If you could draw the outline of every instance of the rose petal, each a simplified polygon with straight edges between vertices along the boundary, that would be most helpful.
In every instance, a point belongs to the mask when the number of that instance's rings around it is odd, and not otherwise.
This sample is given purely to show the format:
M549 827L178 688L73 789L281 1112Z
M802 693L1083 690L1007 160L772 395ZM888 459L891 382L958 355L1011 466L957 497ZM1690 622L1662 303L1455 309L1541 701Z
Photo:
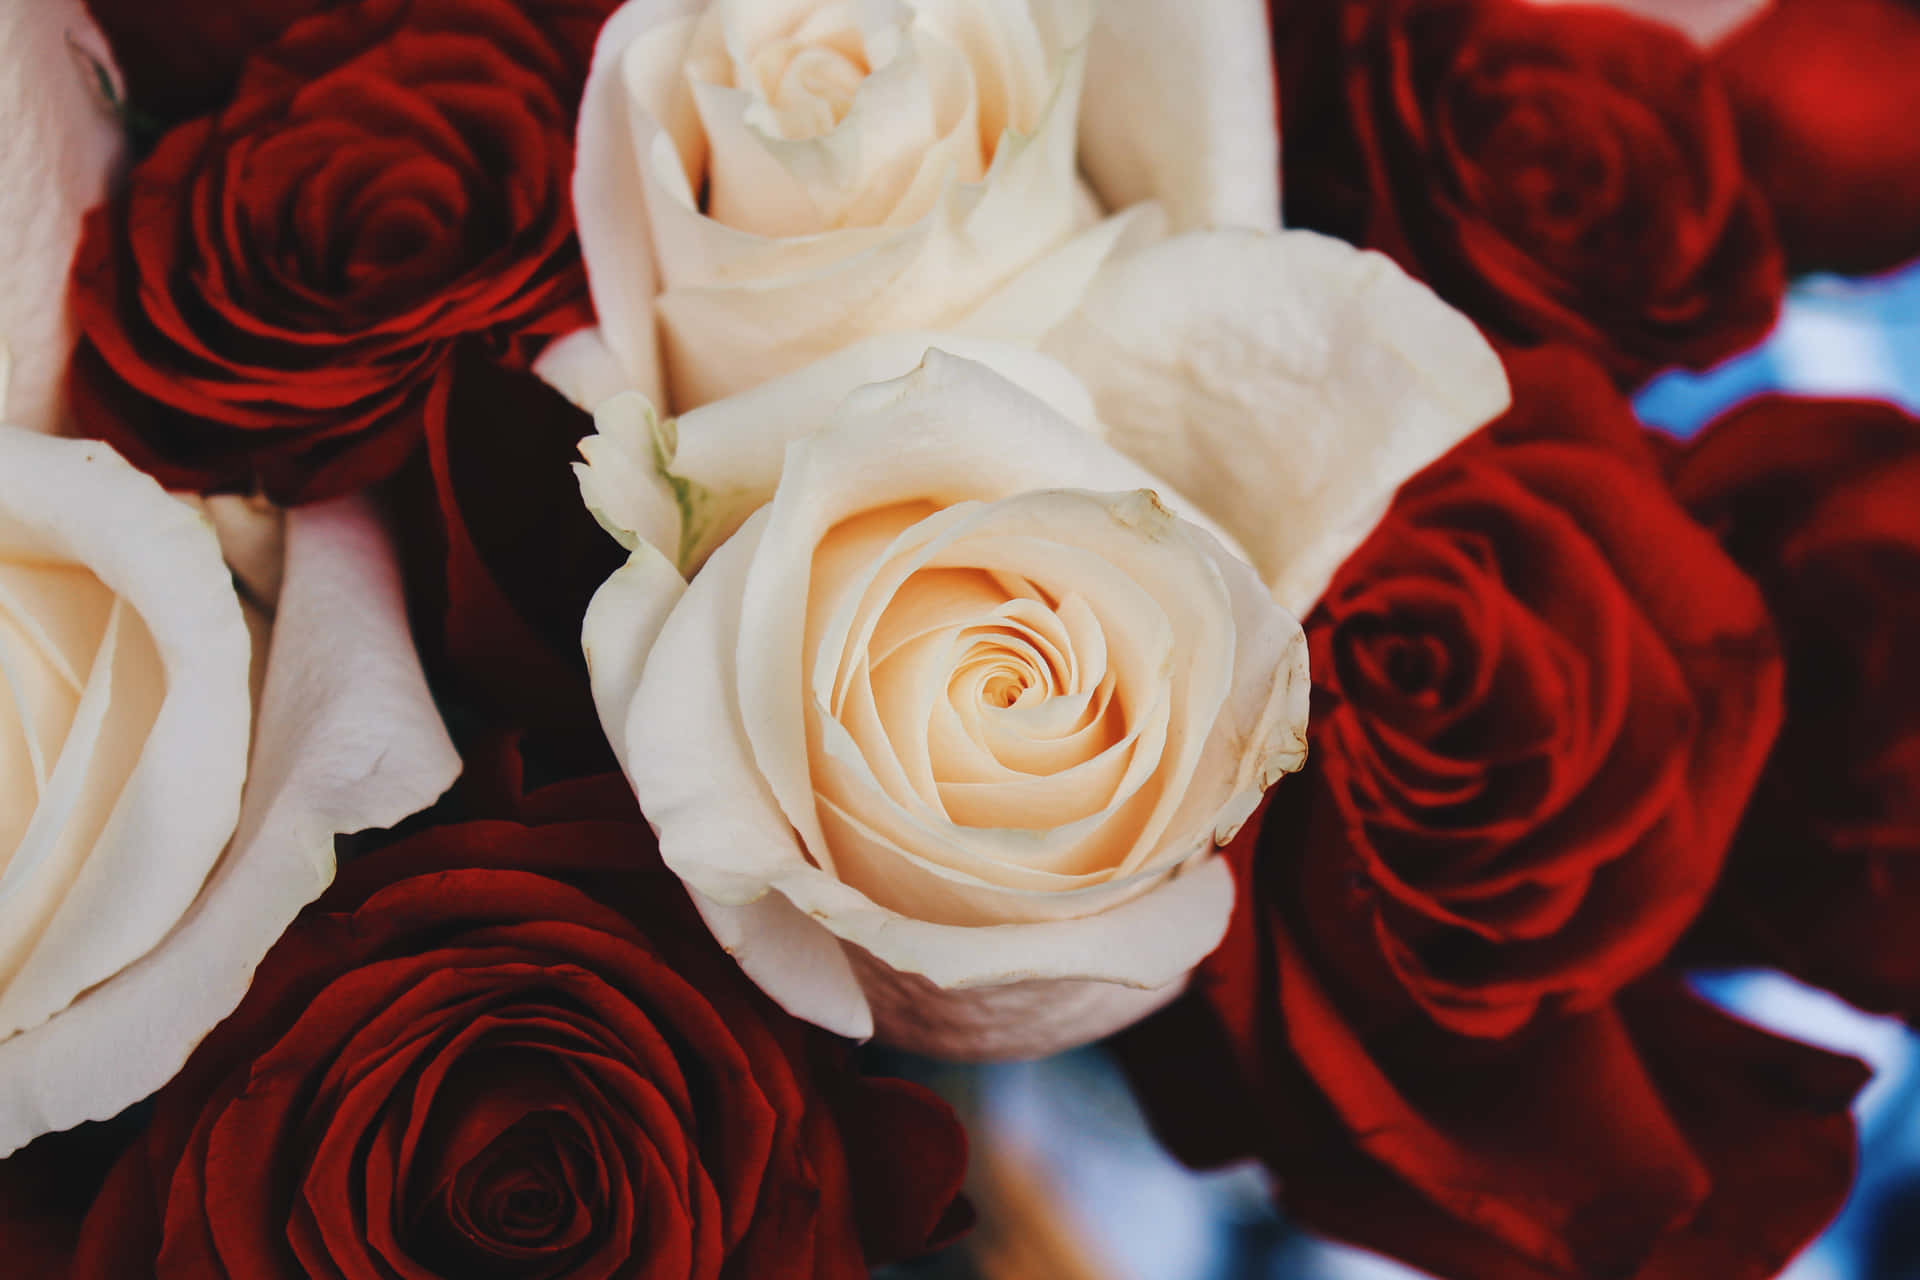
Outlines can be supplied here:
M0 419L43 432L57 429L65 412L61 386L75 339L67 298L68 272L80 234L82 214L101 201L124 156L123 130L108 106L103 80L119 85L111 54L80 0L44 0L36 4L8 6L0 19L0 211L6 237L0 244L0 344L10 349L13 363L11 387L0 406Z
M370 507L359 499L299 509L289 515L287 564L252 763L235 838L178 928L151 951L32 1032L0 1043L0 1151L11 1151L38 1133L113 1115L170 1079L203 1035L238 1004L259 958L297 912L332 879L334 835L389 825L431 803L454 779L460 765L429 694L410 641L392 553Z
M655 548L643 543L636 547L628 563L614 573L593 597L583 623L582 643L589 669L595 707L600 709L610 745L623 767L627 765L623 710L632 704L648 656L669 616L686 592L687 582Z
M1310 232L1188 234L1112 264L1074 315L1042 345L1088 383L1111 441L1183 492L1205 496L1206 510L1244 544L1281 605L1303 616L1342 561L1369 533L1400 484L1507 407L1510 393L1497 355L1468 321L1383 257Z
M39 932L0 995L0 1036L40 1026L80 994L146 954L180 920L231 834L240 808L251 718L248 685L250 641L217 540L205 520L98 442L52 439L0 428L0 537L14 550L86 566L125 607L118 628L127 638L115 653L113 620L94 660L88 695L98 697L97 744L68 742L25 839L45 843L15 849L0 882L0 910L42 899L29 920L10 920L9 934L38 925ZM62 779L71 779L70 819L60 820L54 808Z
M575 220L583 257L590 265L588 280L604 343L619 361L629 386L659 404L664 399L652 305L657 283L641 167L660 126L629 106L624 62L629 45L653 29L698 11L700 0L629 0L602 26L583 93L577 135L572 195Z
M1090 47L1087 85L1081 108L1080 161L1109 209L1119 210L1146 199L1165 205L1176 231L1233 226L1276 231L1280 226L1279 126L1266 5L1256 0L1211 0L1207 4L1178 5L1159 0L1100 0Z
M873 1014L843 947L832 933L819 927L779 893L769 892L747 905L724 905L695 892L690 896L716 939L750 977L763 974L805 975L805 981L782 981L776 986L760 983L771 997L792 1015L853 1040L866 1040L874 1034Z
M921 333L900 333L868 338L807 368L662 423L638 397L602 405L601 434L581 445L586 465L575 464L587 505L623 546L648 541L690 575L755 510L769 501L778 485L785 447L818 431L845 397L860 386L904 376L922 364L933 346L985 366L1033 394L1070 421L1091 428L1094 410L1083 386L1055 361L1023 348L992 341Z

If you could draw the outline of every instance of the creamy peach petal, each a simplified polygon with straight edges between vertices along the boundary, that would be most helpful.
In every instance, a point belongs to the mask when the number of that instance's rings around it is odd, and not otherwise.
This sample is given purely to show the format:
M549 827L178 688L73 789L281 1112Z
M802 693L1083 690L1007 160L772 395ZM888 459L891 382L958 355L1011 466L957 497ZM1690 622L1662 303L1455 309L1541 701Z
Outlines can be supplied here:
M1198 4L1175 4L1160 0L1100 0L1090 46L1087 86L1081 114L1080 151L1083 166L1110 210L1152 199L1164 205L1177 232L1207 227L1244 227L1273 231L1279 227L1279 127L1266 4L1261 0L1211 0Z
M1152 890L1165 876L1134 876L1121 879L1073 876L982 860L982 875L934 856L922 842L909 843L840 809L823 797L820 803L821 822L835 844L835 880L868 896L875 904L916 922L978 927L1075 919L1112 908ZM822 920L829 929L839 932L836 921Z
M1366 537L1400 484L1506 408L1510 398L1500 360L1472 324L1385 258L1312 233L1219 231L1188 234L1111 264L1077 312L1043 344L1089 385L1112 442L1184 492L1205 495L1207 511L1244 546L1283 606L1303 616L1342 561Z
M11 391L0 399L0 420L42 432L60 430L66 413L62 384L76 336L68 302L68 275L86 211L103 200L125 157L124 132L108 100L120 92L111 53L80 0L38 0L0 6L0 228L0 346L11 351Z
M589 265L588 280L604 345L619 362L628 386L660 404L665 399L652 306L658 287L644 176L661 117L672 115L661 103L650 113L631 104L633 82L648 84L646 68L631 76L626 65L630 49L651 33L663 32L683 45L699 0L628 0L601 27L584 89L577 131L571 199L583 256ZM665 42L657 35L644 49L660 49ZM669 75L664 67L657 80L663 84Z
M725 904L695 892L691 899L717 940L755 983L792 1015L852 1040L866 1040L874 1034L874 1022L867 998L839 939L799 910L782 894L771 891L744 905Z
M662 628L688 588L686 582L668 560L649 544L635 545L628 561L597 589L582 623L582 648L588 664L592 694L610 745L624 768L627 764L627 737L622 719L611 718L611 709L625 709L633 704L650 654Z
M875 908L856 893L823 877L780 887L801 911L834 920L871 1008L877 1038L904 1049L962 1060L999 1060L1043 1056L1086 1043L1137 1020L1179 995L1187 974L1224 936L1234 893L1231 873L1223 860L1213 859L1110 911L1067 921L989 926L985 937L978 928L926 924ZM800 974L751 974L772 992L806 982Z
M715 554L670 613L647 655L637 688L630 703L596 702L609 740L623 743L626 767L642 809L659 835L662 858L692 889L720 903L742 907L760 897L771 880L808 864L805 852L779 808L750 752L737 691L737 643L744 583L768 522L765 514L756 514ZM596 699L618 687L595 680Z
M37 1026L153 947L189 906L234 828L245 769L251 713L248 680L250 641L217 541L206 521L100 443L38 437L14 428L0 428L0 557L82 565L122 604L88 664L87 686L25 839L0 877L0 914L9 953L0 994L0 1037Z

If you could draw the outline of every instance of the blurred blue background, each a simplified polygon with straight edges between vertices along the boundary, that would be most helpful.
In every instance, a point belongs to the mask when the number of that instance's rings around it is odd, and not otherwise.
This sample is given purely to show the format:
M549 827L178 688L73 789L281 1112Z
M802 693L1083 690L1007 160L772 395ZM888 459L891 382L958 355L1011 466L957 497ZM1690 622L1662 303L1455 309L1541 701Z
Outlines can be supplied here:
M1106 1280L1409 1280L1419 1274L1363 1252L1333 1245L1292 1229L1275 1212L1262 1171L1251 1165L1203 1175L1185 1170L1157 1148L1115 1067L1096 1049L1044 1061L995 1067L934 1081L962 1091L982 1149L997 1145L1018 1151L1055 1198L1067 1232L1093 1256L1082 1273ZM1874 1081L1855 1103L1862 1144L1860 1177L1840 1219L1784 1273L1788 1280L1920 1280L1920 1040L1895 1021L1864 1015L1837 1000L1772 973L1699 977L1698 990L1743 1016L1790 1036L1857 1055L1875 1068ZM1672 373L1653 382L1636 401L1645 421L1681 436L1690 434L1726 408L1762 391L1890 398L1920 413L1920 265L1868 282L1814 276L1795 285L1776 331L1763 346L1704 374ZM1003 1271L954 1257L902 1271L902 1277L974 1277ZM1006 1274L1066 1276L1043 1266L1004 1268Z

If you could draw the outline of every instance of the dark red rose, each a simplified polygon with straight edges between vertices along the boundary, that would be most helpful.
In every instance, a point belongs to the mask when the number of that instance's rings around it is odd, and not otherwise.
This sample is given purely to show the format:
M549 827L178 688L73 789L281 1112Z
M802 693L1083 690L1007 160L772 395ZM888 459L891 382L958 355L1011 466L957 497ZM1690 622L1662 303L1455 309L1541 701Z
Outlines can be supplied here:
M1315 682L1311 780L1315 794L1301 892L1318 906L1301 920L1318 947L1356 953L1338 967L1451 1033L1503 1038L1541 1013L1591 1010L1662 959L1704 903L1780 718L1780 662L1766 611L1754 586L1666 492L1627 405L1584 361L1561 349L1510 357L1517 406L1492 432L1408 484L1379 530L1348 561L1307 623Z
M485 337L508 358L523 358L543 339L585 323L588 310L568 203L575 74L563 49L508 0L362 0L300 21L246 64L233 100L220 114L172 130L133 171L126 192L90 215L75 263L74 302L83 337L71 377L76 412L86 426L173 487L263 491L282 501L309 501L358 488L394 471L414 449L456 343Z
M1908 0L1776 0L1716 51L1715 59L1735 108L1749 168L1767 196L1791 268L1859 273L1883 271L1920 256L1920 130L1913 125L1920 108L1920 79L1912 74L1920 55L1920 7Z
M156 1098L150 1128L114 1168L81 1230L73 1277L461 1277L866 1277L870 1262L922 1249L954 1227L965 1139L947 1107L914 1085L852 1075L845 1044L789 1018L753 989L709 938L674 880L648 852L645 827L586 784L574 784L520 806L602 816L532 825L494 820L429 829L354 864L264 959L246 998Z
M1690 442L1674 463L1675 490L1759 584L1777 620L1787 655L1787 718L1705 929L1734 961L1778 966L1867 1008L1920 1022L1920 743L1920 426L1920 420L1886 403L1768 397L1731 411Z
M1743 166L1733 117L1719 79L1695 47L1675 31L1598 6L1543 6L1520 0L1341 0L1325 7L1292 5L1274 21L1282 83L1288 221L1341 235L1389 253L1497 336L1516 343L1571 342L1601 358L1619 379L1632 382L1669 365L1705 366L1757 342L1772 325L1784 287L1781 259L1764 202Z
M295 22L312 14L347 7L349 0L171 0L164 5L145 0L86 0L89 11L109 41L126 84L127 97L142 120L171 124L219 109L226 102L246 57L274 43ZM519 6L558 38L584 74L598 28L620 0L521 0Z
M1454 1276L1767 1275L1835 1211L1851 1178L1852 1131L1845 1105L1863 1078L1857 1066L1744 1028L1689 997L1659 967L1705 903L1781 716L1780 655L1759 592L1671 496L1627 404L1599 370L1563 348L1509 357L1516 406L1502 421L1410 482L1307 619L1315 692L1307 770L1277 787L1255 848L1234 849L1244 908L1221 952L1206 963L1185 1010L1128 1038L1129 1054L1179 1151L1217 1159L1249 1146L1278 1172L1288 1210L1307 1224ZM1159 1086L1179 1044L1188 1056L1236 1063L1239 1085Z

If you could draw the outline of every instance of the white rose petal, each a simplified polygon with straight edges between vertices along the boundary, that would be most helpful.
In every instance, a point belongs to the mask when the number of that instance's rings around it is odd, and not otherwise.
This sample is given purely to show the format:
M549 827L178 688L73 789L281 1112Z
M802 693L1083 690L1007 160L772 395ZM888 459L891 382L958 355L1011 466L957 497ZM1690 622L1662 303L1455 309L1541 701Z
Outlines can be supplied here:
M249 632L214 530L195 507L171 497L103 445L0 428L0 663L9 678L0 702L0 785L9 791L8 819L26 830L0 832L0 1154L44 1132L115 1114L170 1079L199 1039L237 1004L259 959L290 919L331 880L333 835L391 823L432 802L459 767L412 652L390 549L365 505L349 501L292 513L250 768Z
M1314 233L1217 231L1183 235L1108 265L1078 310L1042 344L1089 386L1111 442L1185 493L1204 497L1206 510L1243 545L1282 605L1304 616L1346 556L1369 534L1400 485L1506 408L1511 398L1500 359L1472 324L1384 257Z
M1214 227L1279 228L1280 155L1275 81L1266 0L1207 0L1203 3L1171 3L1167 0L1100 0L1090 52L1080 137L1082 163L1108 209L1120 209L1151 199L1168 209L1174 231Z
M58 430L64 410L61 388L75 337L68 298L68 276L85 212L103 199L126 151L121 126L110 109L102 77L114 79L112 58L80 0L36 0L0 6L0 228L0 340L10 349L14 364L6 421L40 431Z
M724 401L707 412L760 422L761 442L785 441L783 465L747 488L756 511L726 537L687 587L649 544L597 597L584 629L598 707L669 862L745 970L789 1010L839 1031L964 1058L1047 1053L1112 1031L1169 999L1224 931L1232 884L1210 852L1246 818L1264 787L1304 759L1305 639L1244 562L1163 502L1154 477L1033 396L980 365L934 351L916 373L857 391L837 407L808 394L758 396L750 413ZM593 463L582 488L615 488L634 472ZM724 455L746 436L720 424L709 437Z

